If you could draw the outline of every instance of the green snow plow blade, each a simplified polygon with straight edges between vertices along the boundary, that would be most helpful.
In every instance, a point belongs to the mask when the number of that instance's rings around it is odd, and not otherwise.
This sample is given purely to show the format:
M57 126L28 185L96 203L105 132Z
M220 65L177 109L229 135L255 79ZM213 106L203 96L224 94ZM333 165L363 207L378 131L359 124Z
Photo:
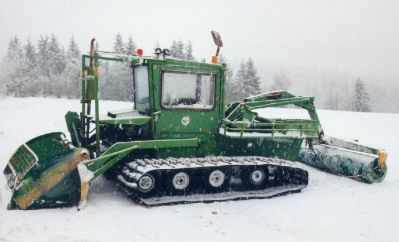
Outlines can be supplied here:
M83 148L75 148L66 141L64 133L50 133L35 138L20 146L11 158L4 171L8 186L13 192L9 208L29 209L59 207L77 205L81 198L81 179L77 168L80 162L89 158L89 152Z
M360 181L368 183L380 182L385 178L387 171L386 160L387 154L384 150L380 150L360 145L346 141L334 138L327 138L324 143L315 145L311 148L302 148L299 154L298 161L335 174L345 176Z

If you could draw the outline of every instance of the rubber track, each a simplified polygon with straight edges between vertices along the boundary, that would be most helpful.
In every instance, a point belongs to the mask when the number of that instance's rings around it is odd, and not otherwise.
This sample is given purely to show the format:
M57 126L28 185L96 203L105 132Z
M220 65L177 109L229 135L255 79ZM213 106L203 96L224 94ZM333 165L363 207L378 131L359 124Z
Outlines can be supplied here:
M296 192L307 186L308 182L308 172L299 167L292 162L280 159L256 156L239 156L235 157L217 156L219 157L187 158L147 159L138 159L123 165L117 178L119 184L127 193L131 197L135 200L146 205L155 205L181 203L202 202L271 197L286 193ZM173 187L172 182L173 176L179 172L184 172L188 174L190 178L189 186L183 190L178 190ZM221 170L226 176L225 183L217 189L209 185L209 174L215 170ZM138 187L138 180L145 175L149 175L154 178L155 184L151 191L144 191ZM257 185L251 184L249 177L252 171L260 169L264 171L265 177L262 183Z

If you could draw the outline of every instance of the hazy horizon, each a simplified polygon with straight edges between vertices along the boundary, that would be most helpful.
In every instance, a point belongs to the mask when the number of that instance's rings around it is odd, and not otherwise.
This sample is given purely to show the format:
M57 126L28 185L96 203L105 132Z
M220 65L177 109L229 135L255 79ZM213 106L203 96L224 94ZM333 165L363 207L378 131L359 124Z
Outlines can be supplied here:
M80 1L66 0L56 1L23 0L3 2L0 12L0 54L4 55L10 38L17 34L24 42L28 38L35 42L42 35L55 34L64 46L73 35L83 52L87 51L89 41L93 36L100 42L100 49L111 50L116 33L120 32L126 40L130 34L138 46L144 49L145 54L151 54L157 41L165 48L170 46L173 39L192 40L195 57L209 59L215 50L209 31L216 30L221 33L225 45L222 50L223 55L236 67L242 58L252 57L261 73L266 72L265 66L294 67L331 70L369 79L375 77L393 80L399 75L399 67L396 60L399 55L399 16L396 12L399 6L398 1L330 1L324 0L302 1L209 1L181 1L177 0L163 1L111 1L98 0Z

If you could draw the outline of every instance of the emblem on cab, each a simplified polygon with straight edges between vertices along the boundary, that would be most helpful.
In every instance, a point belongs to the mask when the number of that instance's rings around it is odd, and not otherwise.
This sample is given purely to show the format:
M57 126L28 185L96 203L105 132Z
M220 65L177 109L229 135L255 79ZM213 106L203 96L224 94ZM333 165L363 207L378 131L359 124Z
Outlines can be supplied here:
M182 125L187 126L190 122L190 117L188 116L184 116L181 120Z

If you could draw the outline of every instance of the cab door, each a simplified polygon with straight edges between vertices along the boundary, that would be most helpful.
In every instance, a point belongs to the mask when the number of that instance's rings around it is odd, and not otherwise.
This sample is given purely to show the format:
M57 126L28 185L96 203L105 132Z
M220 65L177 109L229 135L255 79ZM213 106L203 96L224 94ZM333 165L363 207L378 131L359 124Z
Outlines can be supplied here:
M220 123L221 105L220 95L221 91L220 80L221 72L218 68L199 63L185 63L153 64L152 69L152 75L154 95L154 120L155 136L159 138L188 137L195 137L199 134L212 134L216 133Z

